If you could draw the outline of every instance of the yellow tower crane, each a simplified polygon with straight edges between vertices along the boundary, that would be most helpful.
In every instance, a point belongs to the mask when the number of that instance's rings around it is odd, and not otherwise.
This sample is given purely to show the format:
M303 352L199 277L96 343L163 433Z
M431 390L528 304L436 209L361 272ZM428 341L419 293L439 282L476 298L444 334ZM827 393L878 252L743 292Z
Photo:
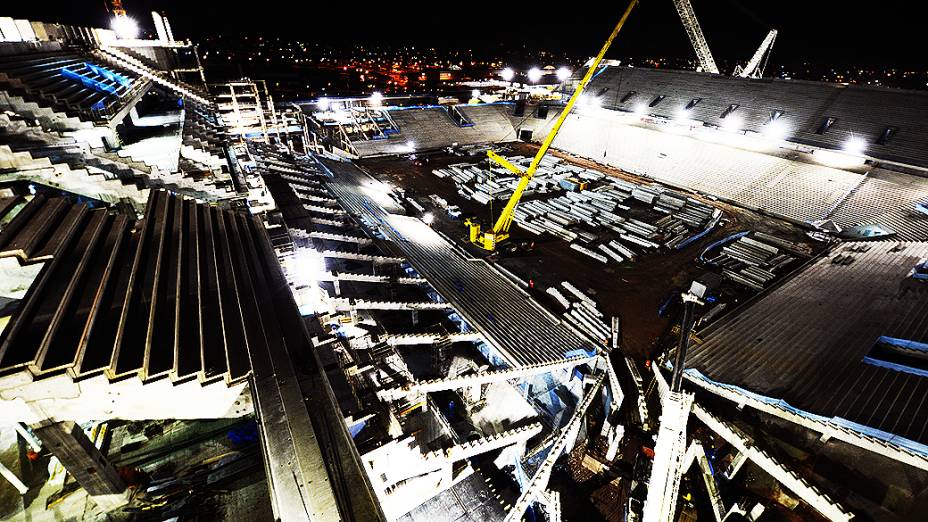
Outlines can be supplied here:
M115 17L123 17L127 16L127 12L122 5L122 0L110 0L109 5L111 11Z
M562 111L534 157L528 168L524 171L493 151L487 151L489 158L520 177L518 185L491 230L482 231L479 223L472 219L465 220L465 224L469 229L470 241L488 251L494 251L498 243L508 238L514 211L541 161L546 154L564 122L599 66L612 43L623 26L634 7L638 4L638 0L631 0L621 18L606 41Z

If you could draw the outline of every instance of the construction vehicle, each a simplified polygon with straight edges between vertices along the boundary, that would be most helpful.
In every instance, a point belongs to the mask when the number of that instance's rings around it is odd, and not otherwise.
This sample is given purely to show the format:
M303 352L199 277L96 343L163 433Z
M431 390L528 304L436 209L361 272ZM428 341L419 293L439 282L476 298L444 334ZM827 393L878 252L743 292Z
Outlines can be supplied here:
M633 9L637 4L639 0L631 0L626 10L581 80L534 157L528 168L524 171L493 151L488 149L487 154L490 159L520 177L519 183L493 226L490 230L483 231L479 222L474 219L465 219L465 224L469 229L469 240L473 243L488 251L494 251L498 243L508 238L514 211L534 174L558 133L561 127L586 87L595 74L605 55Z

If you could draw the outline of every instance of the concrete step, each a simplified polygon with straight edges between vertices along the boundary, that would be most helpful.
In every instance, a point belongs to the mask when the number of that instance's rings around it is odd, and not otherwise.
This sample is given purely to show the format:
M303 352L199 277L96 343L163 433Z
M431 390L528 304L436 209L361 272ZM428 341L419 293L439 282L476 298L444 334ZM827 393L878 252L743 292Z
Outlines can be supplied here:
M56 111L48 107L42 106L35 102L27 101L22 97L13 95L4 90L0 90L0 110L8 110L28 118L39 120L44 127L60 131L72 131L94 127L93 123L70 116L65 113Z

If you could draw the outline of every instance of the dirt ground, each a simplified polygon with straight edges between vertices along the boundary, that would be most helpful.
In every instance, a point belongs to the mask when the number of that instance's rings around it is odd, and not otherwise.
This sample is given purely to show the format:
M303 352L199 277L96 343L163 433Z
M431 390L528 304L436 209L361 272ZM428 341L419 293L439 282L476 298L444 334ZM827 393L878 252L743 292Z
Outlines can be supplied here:
M640 360L652 358L662 337L667 334L678 317L671 311L666 319L658 316L658 309L667 298L687 287L691 281L705 271L693 261L707 244L741 230L758 230L796 241L806 241L804 230L793 224L691 193L695 197L724 211L723 223L710 234L682 250L660 251L640 256L636 262L602 264L569 248L569 243L547 234L537 237L514 225L511 229L511 241L535 241L535 249L527 254L499 258L497 262L525 280L532 279L535 284L534 296L558 313L562 310L543 289L566 280L592 295L606 314L620 317L622 331L621 346L624 353ZM459 196L452 180L435 177L431 170L456 163L481 161L482 156L464 157L443 153L434 153L414 159L393 157L361 160L358 164L374 176L405 189L420 202L426 203L428 195L435 194L461 207L463 216L474 215L482 222L490 223L504 204L500 202L485 206ZM468 243L462 221L450 219L441 209L432 208L435 219L434 226L476 255L486 254ZM576 164L640 183L643 179L597 163L554 151L551 153ZM725 285L725 295L730 301L737 302L752 295L741 287ZM508 146L510 154L532 155L537 149L536 145L517 143ZM646 216L651 211L646 205L631 201L633 217Z

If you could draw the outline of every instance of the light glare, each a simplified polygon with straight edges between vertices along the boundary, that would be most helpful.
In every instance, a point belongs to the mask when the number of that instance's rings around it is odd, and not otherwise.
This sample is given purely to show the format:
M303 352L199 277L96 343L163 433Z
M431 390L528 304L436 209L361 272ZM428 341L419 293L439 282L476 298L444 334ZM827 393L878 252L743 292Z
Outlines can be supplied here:
M535 83L541 79L542 75L542 71L537 67L533 67L528 71L527 76L530 82Z
M127 16L115 16L111 22L111 27L119 39L134 39L138 37L139 33L139 29L135 20Z
M762 131L767 138L777 141L783 141L787 138L788 130L787 125L780 119L776 119L765 125Z
M722 125L725 130L732 131L737 131L741 129L743 121L741 117L733 113L729 113L724 119Z
M584 93L580 98L579 103L582 107L591 108L597 108L601 107L601 102L600 98L594 95L588 93Z
M503 80L508 82L513 80L515 74L512 68L506 67L501 71L500 75Z
M558 80L562 82L567 80L572 75L571 70L566 67L562 67L557 70L556 74L558 79Z
M849 154L856 155L862 155L866 147L866 142L860 137L853 136L847 140L844 145L844 151Z

